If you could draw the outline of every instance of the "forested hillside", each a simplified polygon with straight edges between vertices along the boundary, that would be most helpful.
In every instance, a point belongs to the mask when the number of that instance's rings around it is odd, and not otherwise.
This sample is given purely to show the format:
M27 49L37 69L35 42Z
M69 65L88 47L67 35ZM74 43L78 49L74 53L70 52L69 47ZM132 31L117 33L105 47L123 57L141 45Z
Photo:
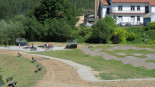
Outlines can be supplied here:
M17 14L25 14L30 10L40 3L40 0L0 0L0 19L5 19L7 17L12 17Z
M94 9L94 1L96 0L70 0L71 2L75 4L76 3L77 8L82 8L89 9L87 8L91 9Z
M17 14L21 14L24 15L28 13L28 12L32 10L32 8L34 8L39 4L41 0L0 0L0 19L5 19L7 17L12 17ZM76 10L77 12L80 8L80 11L78 12L86 13L87 13L89 8L89 12L90 12L93 13L94 5L94 0L70 0L72 3L74 7L76 3Z
M76 6L77 15L78 14L83 14L87 15L90 14L94 14L94 7L95 3L94 5L95 1L96 0L69 0L74 4L72 5Z

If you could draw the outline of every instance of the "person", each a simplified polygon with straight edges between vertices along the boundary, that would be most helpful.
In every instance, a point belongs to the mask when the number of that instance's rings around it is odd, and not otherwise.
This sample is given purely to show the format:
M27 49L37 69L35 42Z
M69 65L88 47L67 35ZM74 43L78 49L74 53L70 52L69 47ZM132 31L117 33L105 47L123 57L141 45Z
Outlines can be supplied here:
M35 49L37 52L37 45L35 45Z

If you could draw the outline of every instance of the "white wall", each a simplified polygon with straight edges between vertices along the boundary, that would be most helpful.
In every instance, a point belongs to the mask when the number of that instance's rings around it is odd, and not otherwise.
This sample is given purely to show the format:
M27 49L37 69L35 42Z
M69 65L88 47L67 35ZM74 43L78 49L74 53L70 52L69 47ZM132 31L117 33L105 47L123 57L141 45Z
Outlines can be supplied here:
M155 6L151 6L151 12L155 12Z
M106 15L107 11L107 7L103 7L102 9L102 13L101 18L104 18Z
M119 14L121 15L116 15L117 17L117 23L116 21L117 24L121 22L129 22L134 24L132 25L137 25L137 23L143 23L143 16L146 14L139 14L141 15L134 14L130 15L132 14ZM131 16L135 16L135 21L133 23L131 20ZM122 16L122 20L124 21L119 21L118 18L118 16ZM137 16L140 16L140 22L137 21ZM112 14L112 16L113 16L113 15Z
M145 6L149 6L149 3L112 3L112 13L145 13ZM121 5L122 7L122 11L118 11L118 6ZM131 11L131 6L135 6L135 11ZM140 6L140 11L137 11L137 6Z

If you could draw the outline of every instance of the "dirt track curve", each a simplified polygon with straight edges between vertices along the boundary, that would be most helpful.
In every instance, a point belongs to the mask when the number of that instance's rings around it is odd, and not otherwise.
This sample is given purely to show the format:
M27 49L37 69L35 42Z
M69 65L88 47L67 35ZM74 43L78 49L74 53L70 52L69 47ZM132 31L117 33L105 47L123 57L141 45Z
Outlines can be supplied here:
M155 81L128 81L112 82L90 82L82 80L78 75L76 71L76 68L70 66L66 64L59 61L54 60L41 57L37 56L34 56L37 60L39 62L43 65L44 65L47 71L47 72L43 78L43 79L40 80L31 87L154 87L155 85ZM4 50L0 50L1 55L2 54L17 55L17 53L14 53L19 51ZM32 57L31 55L25 54L23 56L24 58L31 59Z

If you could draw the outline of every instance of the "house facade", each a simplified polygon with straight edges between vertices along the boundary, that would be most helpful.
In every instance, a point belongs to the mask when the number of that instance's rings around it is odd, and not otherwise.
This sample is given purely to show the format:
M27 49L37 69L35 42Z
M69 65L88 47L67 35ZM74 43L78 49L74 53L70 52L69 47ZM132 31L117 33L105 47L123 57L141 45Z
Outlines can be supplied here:
M149 13L154 13L155 11L155 0L101 0L99 6L100 4L99 16L100 18L104 18L107 15L111 16L115 19L117 24L123 24L138 25L143 25L144 23L144 19L143 17Z

